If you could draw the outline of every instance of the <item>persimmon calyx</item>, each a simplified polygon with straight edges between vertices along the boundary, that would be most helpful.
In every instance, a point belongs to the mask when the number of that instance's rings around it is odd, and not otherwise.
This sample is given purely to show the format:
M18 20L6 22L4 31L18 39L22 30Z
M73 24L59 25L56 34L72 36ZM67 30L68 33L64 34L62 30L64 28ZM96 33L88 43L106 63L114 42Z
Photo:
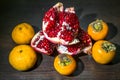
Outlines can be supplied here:
M57 57L60 59L59 64L62 66L66 66L70 64L71 64L72 60L69 58L68 57L66 54L62 54Z
M108 52L115 51L116 50L116 46L113 44L108 42L104 42L102 43L102 47L108 54Z
M97 19L97 20L91 23L92 26L95 31L98 32L102 30L103 29L102 20Z

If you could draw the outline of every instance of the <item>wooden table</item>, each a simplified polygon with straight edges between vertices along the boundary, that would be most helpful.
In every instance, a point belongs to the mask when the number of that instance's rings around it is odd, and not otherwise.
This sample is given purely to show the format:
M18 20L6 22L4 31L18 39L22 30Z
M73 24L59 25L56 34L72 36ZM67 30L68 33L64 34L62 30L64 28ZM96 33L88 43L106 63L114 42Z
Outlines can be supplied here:
M57 73L54 68L53 65L54 57L56 56L49 56L41 54L38 54L38 60L34 68L33 69L26 72L20 72L13 69L10 65L8 61L8 57L9 53L14 46L16 46L16 44L12 41L11 36L12 29L18 24L22 22L27 22L31 24L34 28L36 32L40 30L41 29L42 21L44 14L49 8L61 0L58 0L11 0L1 0L0 3L0 80L120 80L120 31L120 1L118 0L62 0L60 1L64 3L65 7L75 6L76 13L79 18L80 24L83 29L86 30L89 23L96 19L102 19L108 23L109 27L109 33L106 39L114 43L117 47L116 57L115 58L110 64L106 65L102 65L98 64L93 60L91 56L87 55L81 55L77 56L77 61L78 65L76 71L70 76L63 76Z

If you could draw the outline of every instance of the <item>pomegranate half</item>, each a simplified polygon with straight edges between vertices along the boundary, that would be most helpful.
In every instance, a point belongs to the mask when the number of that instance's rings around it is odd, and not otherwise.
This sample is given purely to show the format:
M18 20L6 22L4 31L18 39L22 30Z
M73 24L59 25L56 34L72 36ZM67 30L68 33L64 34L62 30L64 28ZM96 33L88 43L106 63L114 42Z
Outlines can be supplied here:
M79 28L79 32L77 37L75 38L79 39L79 43L71 45L58 45L57 47L57 51L62 54L66 53L67 54L72 55L76 55L82 52L89 54L91 54L92 42L90 37L84 30L80 29Z
M76 35L77 37L79 26L79 21L77 15L75 13L74 7L66 8L64 11L63 6L63 4L59 2L60 3L58 3L48 10L45 14L44 19L43 17L42 28L43 32L46 38L53 43L58 44L69 45L74 44L78 42L79 41L75 40Z
M37 51L41 53L48 54L46 55L51 55L53 53L55 46L56 45L52 43L46 39L42 31L38 31L40 32L36 33L34 37L32 38L31 43L31 47L32 47Z

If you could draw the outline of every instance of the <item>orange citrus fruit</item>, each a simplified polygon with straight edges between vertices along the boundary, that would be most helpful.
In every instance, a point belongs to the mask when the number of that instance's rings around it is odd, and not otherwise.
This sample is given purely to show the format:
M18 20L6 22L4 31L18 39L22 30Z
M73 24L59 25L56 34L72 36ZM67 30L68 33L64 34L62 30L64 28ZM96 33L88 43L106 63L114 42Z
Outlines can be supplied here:
M14 47L10 53L9 56L9 62L11 66L15 69L19 71L24 71L28 70L34 66L37 60L37 56L34 50L32 50L34 49L30 47L32 46L26 45L19 45L15 47Z
M35 33L33 28L30 24L26 23L20 23L22 24L18 24L17 27L16 25L12 32L12 38L15 43L20 44L29 44Z

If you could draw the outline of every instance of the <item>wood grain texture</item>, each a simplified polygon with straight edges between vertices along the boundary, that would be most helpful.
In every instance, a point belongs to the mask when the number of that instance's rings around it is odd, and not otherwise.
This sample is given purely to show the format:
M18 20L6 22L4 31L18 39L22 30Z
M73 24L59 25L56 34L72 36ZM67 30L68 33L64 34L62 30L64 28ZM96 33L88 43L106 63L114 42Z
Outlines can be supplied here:
M0 3L0 80L120 80L120 36L119 38L120 32L120 1L118 0L50 0L23 0L1 0ZM83 29L86 30L89 23L98 18L102 19L108 23L109 27L109 33L106 39L112 42L117 46L117 50L115 58L110 64L106 65L102 65L98 64L94 61L90 55L79 55L75 57L78 64L76 70L72 75L68 76L63 76L57 73L53 67L53 63L55 55L51 56L49 56L38 53L38 60L34 68L28 71L24 72L20 72L13 69L10 65L8 61L8 57L9 53L11 50L16 44L12 41L11 36L12 29L18 24L22 22L27 22L31 24L34 28L36 32L40 30L41 29L42 21L44 14L49 8L59 1L63 2L66 8L67 7L74 6L76 11L76 13L79 18L80 24Z

